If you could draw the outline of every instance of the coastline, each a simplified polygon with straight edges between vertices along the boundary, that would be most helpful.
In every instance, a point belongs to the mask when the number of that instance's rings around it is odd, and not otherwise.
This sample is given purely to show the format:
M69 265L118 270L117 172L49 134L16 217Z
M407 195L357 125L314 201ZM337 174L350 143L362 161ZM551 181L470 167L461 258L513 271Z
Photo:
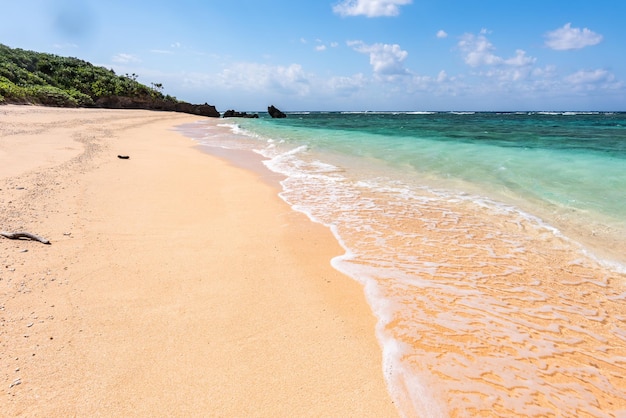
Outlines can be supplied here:
M205 414L228 416L398 416L383 379L380 348L374 334L375 322L360 285L332 268L329 260L343 252L330 231L289 208L260 174L198 151L193 141L174 131L173 127L202 119L191 115L148 111L39 108L35 106L1 106L0 111L0 159L11 162L0 167L0 230L24 230L47 237L53 244L0 238L1 278L0 326L1 401L5 414L34 416L71 415L195 416ZM117 154L130 155L129 161L117 159Z
M367 131L353 135L345 134L330 117L319 115L299 119L280 129L281 124L257 122L230 124L232 138L210 126L195 135L205 146L252 149L266 158L265 165L285 176L280 197L321 224L330 225L347 253L332 260L334 267L364 284L371 307L379 319L378 330L384 355L386 377L399 409L407 416L479 415L492 416L544 416L561 412L572 415L610 415L624 410L623 371L619 359L623 357L624 276L585 254L582 248L555 228L529 212L470 193L431 189L418 180L412 183L410 167L405 177L367 158L388 145L387 136L367 147ZM338 133L319 131L317 127L336 126Z

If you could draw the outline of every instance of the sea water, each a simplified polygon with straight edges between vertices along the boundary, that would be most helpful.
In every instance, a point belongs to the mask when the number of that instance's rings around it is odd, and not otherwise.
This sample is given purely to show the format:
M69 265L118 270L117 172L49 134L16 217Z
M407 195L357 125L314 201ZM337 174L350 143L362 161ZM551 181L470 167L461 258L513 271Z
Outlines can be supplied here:
M330 228L346 251L332 260L332 266L363 284L369 304L378 320L376 333L383 352L384 373L392 396L404 416L626 416L626 113L530 112L511 113L437 112L309 112L288 114L287 119L272 119L264 113L259 119L225 119L220 125L199 123L185 131L205 146L253 150L262 156L268 168L284 175L280 196L295 209Z

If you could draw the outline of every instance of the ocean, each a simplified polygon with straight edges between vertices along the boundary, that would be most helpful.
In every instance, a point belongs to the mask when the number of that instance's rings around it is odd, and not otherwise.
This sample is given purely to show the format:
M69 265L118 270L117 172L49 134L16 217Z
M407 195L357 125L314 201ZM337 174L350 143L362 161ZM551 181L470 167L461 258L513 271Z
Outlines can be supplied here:
M378 324L375 331L381 346L384 373L392 397L403 416L524 416L603 417L626 416L626 113L586 112L291 112L286 119L272 119L262 112L259 119L225 119L217 126L200 122L180 129L205 147L250 150L260 155L269 169L283 175L281 196L292 208L329 227L346 252L331 260L333 267L361 283Z

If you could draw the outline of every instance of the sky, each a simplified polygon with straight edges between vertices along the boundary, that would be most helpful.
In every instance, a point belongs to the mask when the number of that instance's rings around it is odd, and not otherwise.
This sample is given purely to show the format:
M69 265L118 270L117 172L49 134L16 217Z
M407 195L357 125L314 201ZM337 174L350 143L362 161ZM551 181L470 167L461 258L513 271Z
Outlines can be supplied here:
M256 0L3 0L0 42L10 47L76 57L113 70L118 74L136 74L142 84L162 83L165 93L187 102L214 104L218 110L263 111L271 104L284 111L425 111L468 110L483 111L570 110L626 111L626 0L602 0Z

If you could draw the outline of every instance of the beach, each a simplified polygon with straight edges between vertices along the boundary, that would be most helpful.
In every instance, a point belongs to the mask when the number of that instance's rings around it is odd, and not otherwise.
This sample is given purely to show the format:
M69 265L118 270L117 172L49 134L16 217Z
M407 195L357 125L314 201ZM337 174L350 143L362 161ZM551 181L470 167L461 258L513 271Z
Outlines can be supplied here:
M0 106L0 231L26 231L49 239L50 246L32 240L0 238L0 403L5 416L398 416L383 375L381 350L374 331L377 322L365 299L362 285L333 269L329 261L344 252L327 227L314 223L279 199L277 179L268 171L244 169L207 153L173 127L202 120L206 125L220 122L179 113L126 110L59 109L32 106Z
M369 305L378 319L376 330L383 354L383 366L390 393L402 415L423 417L514 416L621 417L626 409L625 363L626 237L626 175L624 169L626 114L609 112L294 112L279 122L263 115L257 120L225 120L217 126L190 123L181 129L208 150L251 150L264 156L264 164L282 177L280 197L296 210L330 229L346 251L332 260L333 267L363 284Z

